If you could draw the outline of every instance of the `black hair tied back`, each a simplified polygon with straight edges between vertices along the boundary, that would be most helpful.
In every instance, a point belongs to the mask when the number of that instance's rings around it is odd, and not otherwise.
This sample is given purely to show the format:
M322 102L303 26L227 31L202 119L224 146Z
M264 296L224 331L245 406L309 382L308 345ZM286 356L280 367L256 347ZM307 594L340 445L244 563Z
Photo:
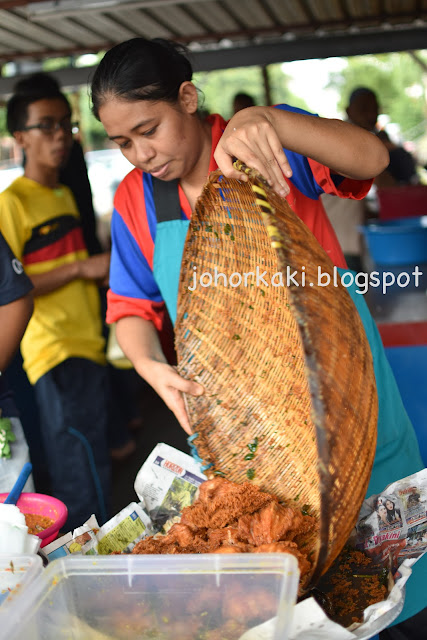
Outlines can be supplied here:
M150 40L143 38L133 38L114 47L106 53L95 72L92 82L91 90L94 116L99 119L99 109L105 102L114 97L129 101L146 100L175 102L178 97L179 89L182 83L192 79L192 67L187 56L187 51L184 45L158 38Z
M182 69L181 83L185 81L191 81L193 72L192 67L188 58L188 49L182 44L160 38L154 38L152 41L167 49L167 50L174 59L178 68Z

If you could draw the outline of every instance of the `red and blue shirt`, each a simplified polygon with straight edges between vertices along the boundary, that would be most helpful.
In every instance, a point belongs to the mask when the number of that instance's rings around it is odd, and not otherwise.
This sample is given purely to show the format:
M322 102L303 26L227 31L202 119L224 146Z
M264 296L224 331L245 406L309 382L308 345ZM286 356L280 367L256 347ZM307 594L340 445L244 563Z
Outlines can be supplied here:
M127 316L138 316L152 321L158 330L162 329L165 311L165 305L153 274L153 262L157 223L153 194L152 176L135 168L121 182L115 196L111 230L112 236L112 253L110 271L110 289L108 293L107 323L111 323ZM372 180L361 181L351 179L332 173L330 169L314 160L284 149L293 173L292 177L287 179L290 189L287 200L294 211L312 232L336 266L346 268L345 260L334 231L319 198L322 193L333 194L343 198L362 199L370 189ZM217 168L213 154L227 124L218 114L207 117L212 129L212 146L209 173ZM191 219L191 209L183 190L179 187L182 220ZM287 105L277 105L281 109L313 115Z

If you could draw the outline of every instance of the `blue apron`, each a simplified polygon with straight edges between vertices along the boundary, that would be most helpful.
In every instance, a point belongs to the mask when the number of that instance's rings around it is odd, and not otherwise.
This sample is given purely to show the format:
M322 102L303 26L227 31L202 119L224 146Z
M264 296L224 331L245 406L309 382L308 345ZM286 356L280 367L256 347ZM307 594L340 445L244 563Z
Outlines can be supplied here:
M366 497L382 492L389 483L412 474L424 468L415 432L403 405L399 391L390 366L387 360L378 330L362 295L357 293L357 288L354 282L347 290L355 305L362 320L373 358L379 405L377 442L375 460ZM156 233L153 266L154 277L158 285L173 323L176 321L179 278L183 251L189 224L189 220L182 220L177 189L175 184L175 195L169 192L168 201L163 203L154 188L154 196L158 223ZM417 613L427 605L427 598L425 594L427 574L427 553L412 569L413 573L406 586L406 599L404 609L394 625ZM340 276L349 269L338 269ZM162 207L167 207L167 213L161 211Z
M386 356L378 330L365 302L364 296L356 292L357 287L354 283L347 289L361 317L372 353L377 387L379 409L376 453L370 481L367 492L367 497L382 492L388 484L412 474L424 468L415 432L403 404L397 384ZM412 568L412 574L406 585L405 605L399 617L393 622L393 626L411 617L427 606L426 586L427 576L427 553ZM338 269L340 275L348 270Z

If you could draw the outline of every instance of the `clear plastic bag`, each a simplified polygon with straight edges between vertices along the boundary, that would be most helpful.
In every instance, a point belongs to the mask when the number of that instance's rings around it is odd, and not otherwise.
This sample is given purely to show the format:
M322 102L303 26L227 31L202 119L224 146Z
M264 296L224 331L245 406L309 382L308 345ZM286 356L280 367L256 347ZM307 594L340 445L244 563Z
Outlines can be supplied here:
M29 451L21 423L18 417L10 418L12 424L12 428L16 438L10 445L11 449L11 459L0 458L0 493L10 492L21 470L25 463L30 462ZM24 489L25 492L34 492L34 482L31 474L26 483Z

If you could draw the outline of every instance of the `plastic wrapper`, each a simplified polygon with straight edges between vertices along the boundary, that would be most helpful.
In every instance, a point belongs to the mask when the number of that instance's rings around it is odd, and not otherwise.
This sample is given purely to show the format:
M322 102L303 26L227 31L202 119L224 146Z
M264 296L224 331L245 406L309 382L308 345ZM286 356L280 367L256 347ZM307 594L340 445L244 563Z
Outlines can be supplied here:
M0 553L23 554L36 554L42 541L36 536L28 533L28 528L25 521L25 516L16 505L0 503Z

